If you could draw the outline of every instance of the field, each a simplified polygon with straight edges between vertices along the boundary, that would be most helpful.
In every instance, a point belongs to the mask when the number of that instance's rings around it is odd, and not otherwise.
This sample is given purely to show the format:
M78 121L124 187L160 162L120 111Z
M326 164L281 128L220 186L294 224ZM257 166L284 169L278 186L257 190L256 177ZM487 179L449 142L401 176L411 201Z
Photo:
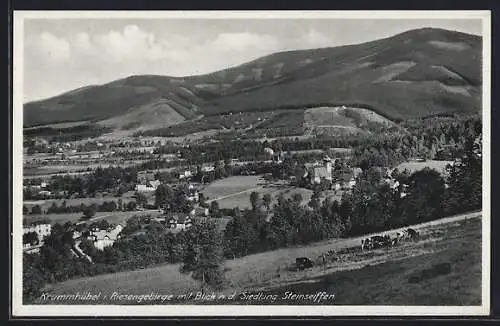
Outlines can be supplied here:
M360 238L336 239L301 247L280 249L226 261L226 277L229 281L223 293L254 293L258 291L265 294L281 293L289 289L302 293L311 293L317 290L335 292L335 302L322 302L322 304L329 304L428 305L436 304L457 305L476 305L481 303L481 213L470 213L413 226L421 233L421 240L417 242L406 242L394 247L363 252L359 248ZM108 296L115 291L132 294L145 294L152 292L176 294L199 290L201 286L188 276L180 273L178 264L169 264L148 269L76 279L48 286L46 290L53 294L72 293L87 291L100 292ZM325 265L319 264L308 270L296 271L293 267L295 257L308 257L317 263L321 254L335 248L339 258L337 262L330 261ZM450 268L440 275L433 272L438 264L447 264ZM98 303L110 303L106 300Z
M100 212L96 213L94 217L87 221L91 223L103 219L113 224L118 224L123 223L131 217L137 215L148 215L155 216L163 214L157 210L148 210L146 211L138 211L116 212ZM43 220L49 220L52 225L57 224L55 223L63 224L67 222L71 222L75 223L80 221L83 214L81 213L72 213L68 214L54 214L32 215L23 215L23 223L29 223L38 221Z
M82 204L88 205L93 204L101 205L103 202L107 202L114 201L117 203L121 199L124 204L136 200L131 198L132 193L128 192L127 196L117 197L110 197L88 198L62 199L54 199L31 201L24 201L23 204L30 209L34 206L39 205L44 211L48 208L55 202L59 206L64 202L66 202L68 206L74 206Z
M303 198L303 202L308 202L312 194L311 190L300 188L294 188L287 186L281 182L270 182L265 180L260 176L235 176L215 181L204 188L201 192L208 198L207 203L216 200L221 208L231 208L238 207L241 209L250 208L250 194L255 191L259 193L261 197L265 194L271 194L273 200L276 200L280 193L284 194L285 198L289 198L296 193L300 193Z
M418 162L414 161L401 163L401 164L396 167L399 171L402 171L406 169L412 173L423 169L427 167L434 169L441 173L445 173L446 167L449 164L453 164L453 162L451 161L442 161L432 160L428 160L424 162Z

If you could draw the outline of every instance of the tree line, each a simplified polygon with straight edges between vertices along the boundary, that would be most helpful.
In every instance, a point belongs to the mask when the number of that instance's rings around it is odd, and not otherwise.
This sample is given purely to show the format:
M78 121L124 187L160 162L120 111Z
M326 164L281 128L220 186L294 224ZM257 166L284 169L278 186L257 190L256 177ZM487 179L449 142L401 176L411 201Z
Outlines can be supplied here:
M321 201L319 191L315 191L307 205L302 205L301 194L296 194L291 198L279 197L272 210L260 208L258 193L252 194L251 198L252 209L245 211L227 224L225 232L225 256L232 258L283 247L305 244L330 238L346 237L381 231L428 221L450 215L481 209L482 195L481 158L478 154L477 144L470 137L465 146L465 154L452 165L448 166L446 179L436 170L428 168L410 174L403 171L393 171L393 176L400 184L395 189L383 181L383 172L379 169L371 167L359 176L352 192L344 194L340 202L327 198Z

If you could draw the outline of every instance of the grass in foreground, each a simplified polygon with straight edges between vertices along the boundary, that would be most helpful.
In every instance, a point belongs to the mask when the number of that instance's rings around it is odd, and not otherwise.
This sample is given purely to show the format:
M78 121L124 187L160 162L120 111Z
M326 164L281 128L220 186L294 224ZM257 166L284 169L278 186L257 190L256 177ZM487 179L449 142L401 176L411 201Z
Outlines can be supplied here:
M236 293L236 301L196 302L192 300L172 301L163 304L298 304L315 304L310 301L291 300L279 300L286 291L307 294L323 291L335 294L334 300L320 302L320 304L349 305L477 305L481 303L481 219L472 217L476 214L467 214L471 219L424 226L421 230L426 238L416 243L409 243L393 248L362 253L358 249L359 238L333 240L296 248L286 248L226 261L226 274L229 284L222 292L226 294ZM114 292L133 294L148 294L152 292L176 295L199 291L201 285L184 274L179 273L179 265L168 264L143 270L130 271L71 280L54 285L46 289L51 294L65 294L91 292L109 296ZM313 258L331 248L347 251L348 260L343 263L331 263L325 270L321 265L307 271L292 271L287 269L298 256L307 256ZM263 300L241 301L242 292L268 295L277 294L277 300L273 302ZM449 264L449 273L434 273L438 264ZM79 304L118 304L107 300L96 302L75 302ZM139 304L135 301L123 302L119 304ZM141 304L162 304L161 302L144 302Z
M320 304L351 305L481 305L481 223L477 220L468 222L460 231L441 242L427 243L423 246L433 247L434 253L411 257L400 261L388 261L379 265L367 266L357 270L342 271L317 278L315 282L305 282L277 288L264 294L277 294L278 298L274 304L314 304L309 301L300 301L280 300L288 290L298 294L306 294L324 291L335 295L335 299L331 301L324 301Z

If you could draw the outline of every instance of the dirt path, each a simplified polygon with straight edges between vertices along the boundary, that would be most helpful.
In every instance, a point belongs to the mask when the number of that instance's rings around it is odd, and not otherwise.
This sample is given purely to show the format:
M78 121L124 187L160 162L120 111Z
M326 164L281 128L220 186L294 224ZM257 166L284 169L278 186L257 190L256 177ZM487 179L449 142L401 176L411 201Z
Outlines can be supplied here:
M233 193L226 195L218 197L218 198L206 200L206 203L211 203L212 201L216 201L232 197L240 195L246 193L256 191L261 189L262 187L258 186L260 187L256 187L244 190L239 192Z

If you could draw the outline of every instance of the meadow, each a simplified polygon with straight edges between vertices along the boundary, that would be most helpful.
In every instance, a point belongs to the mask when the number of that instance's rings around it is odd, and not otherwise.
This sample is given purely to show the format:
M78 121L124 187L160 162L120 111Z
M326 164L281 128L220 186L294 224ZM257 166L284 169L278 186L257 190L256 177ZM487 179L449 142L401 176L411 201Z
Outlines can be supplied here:
M417 242L406 242L398 246L362 252L359 247L361 237L345 239L335 239L312 244L307 246L281 249L247 256L226 261L225 265L227 284L223 292L246 292L281 293L290 289L296 292L334 291L336 297L335 304L352 304L431 305L436 303L451 305L476 305L480 303L481 265L481 212L455 216L413 226L421 235L421 240ZM168 264L146 269L75 279L48 286L46 290L53 294L89 291L98 291L108 295L115 291L134 294L146 294L152 291L161 293L182 294L191 291L197 291L202 287L187 275L179 273L180 264ZM317 263L320 259L321 254L334 248L339 255L339 261L328 261L327 265L319 264L308 270L298 271L293 268L295 257L308 257ZM450 268L444 275L436 275L430 272L437 264L448 264ZM105 301L98 303L110 303Z
M113 201L117 203L120 199L125 204L131 201L136 201L132 197L133 193L128 192L121 197L97 197L93 198L89 197L84 198L64 199L53 199L30 201L24 201L23 204L30 209L34 206L38 205L45 211L54 203L59 207L64 201L69 206L75 206L83 204L88 205L95 204L100 205L104 202L108 202Z
M108 212L97 212L94 217L86 221L91 223L95 221L104 220L112 224L119 224L124 223L133 216L140 215L145 215L158 216L163 213L156 210L148 210L146 211ZM57 223L62 224L69 222L76 223L82 220L83 213L71 213L67 214L53 214L31 215L23 215L23 223L28 224L34 222L40 221L44 221L48 220L53 225Z
M290 198L297 193L301 195L304 203L308 202L312 195L312 191L307 189L301 188L290 187L281 182L269 182L259 176L235 176L219 180L210 184L201 191L208 198L207 203L216 200L221 208L231 208L238 207L241 209L251 208L250 195L254 191L260 194L261 199L265 194L270 194L274 204L282 192L285 198Z
M411 173L421 170L427 167L434 169L441 173L445 173L446 167L449 164L453 164L453 161L444 161L432 160L428 160L424 162L411 161L409 162L404 162L400 164L396 167L399 171L407 170Z

